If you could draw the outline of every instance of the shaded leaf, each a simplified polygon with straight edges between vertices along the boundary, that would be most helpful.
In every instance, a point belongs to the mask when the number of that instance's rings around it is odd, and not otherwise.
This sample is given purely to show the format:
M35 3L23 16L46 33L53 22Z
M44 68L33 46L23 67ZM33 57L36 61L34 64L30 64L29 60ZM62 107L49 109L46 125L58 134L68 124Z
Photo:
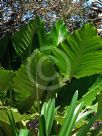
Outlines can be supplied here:
M3 92L8 90L12 88L12 82L15 75L15 73L13 71L5 70L2 68L0 68L0 91Z
M95 100L97 95L102 91L102 76L99 76L95 82L96 83L93 83L92 87L89 88L88 92L84 95L83 95L81 100L79 101L84 101L84 103L86 106L90 106L94 100Z
M49 83L58 78L57 77L55 67L53 63L43 54L40 51L36 50L35 50L33 54L29 57L26 63L22 65L20 69L18 71L14 79L14 86L13 86L15 94L15 98L18 105L18 108L24 108L23 111L23 112L26 111L32 106L33 102L37 100L36 90L38 92L40 100L43 98L44 94L44 91L46 94L46 89L50 91L56 90L56 87L55 90L53 86L49 86L48 88ZM55 86L57 86L58 84Z
M1 40L0 38L0 58L2 58L3 53L4 53L9 43L9 37L8 36L4 36Z
M12 111L12 113L16 123L19 122L21 122L23 120L34 119L34 115L30 116L26 114L21 115L16 109L11 109ZM7 111L9 115L10 113L10 111L8 107L3 106L1 107L0 108L0 121L1 121L7 124L11 124L10 123L7 116Z

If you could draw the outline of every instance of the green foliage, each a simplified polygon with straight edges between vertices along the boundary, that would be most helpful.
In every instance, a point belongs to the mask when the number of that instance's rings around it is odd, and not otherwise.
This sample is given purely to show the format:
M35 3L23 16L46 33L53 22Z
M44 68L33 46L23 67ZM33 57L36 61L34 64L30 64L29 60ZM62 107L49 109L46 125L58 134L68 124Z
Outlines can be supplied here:
M82 102L78 104L77 103L78 95L78 91L76 91L74 95L71 103L67 110L65 120L64 118L63 124L60 129L59 132L53 135L66 136L64 135L69 136L70 136L74 133L75 133L79 136L83 135L82 134L81 132L83 132L84 136L86 136L87 133L96 119L101 116L102 111L98 113L91 119L89 121L87 125L86 124L82 124L80 128L79 129L75 129L75 125L78 125L79 120L83 120L86 117L91 113L92 113L92 111L90 112L91 111L84 113L85 112L81 113L80 113L82 109L83 105L84 107L84 102ZM39 134L41 136L50 136L51 134L51 130L50 132L52 125L53 120L54 122L54 118L56 118L55 113L56 109L55 111L55 104L54 99L52 100L50 99L46 104L46 101L43 105L42 110L40 117ZM50 113L48 112L51 111ZM51 122L48 121L50 120ZM48 128L49 125L49 130ZM84 121L85 123L85 120Z
M36 70L41 70L41 71L44 77L45 75L47 79L52 76L56 72L55 69L53 62L50 61L47 57L47 56L42 53L38 50L35 50L33 54L28 58L26 63L21 66L21 67L16 74L15 79L14 77L14 82L13 87L15 94L15 96L18 106L19 109L22 109L23 112L28 111L29 108L33 105L34 101L37 101L37 97L36 90L38 93L40 101L41 100L46 92L47 87L49 84L49 80L44 80L45 78L40 76L38 71ZM43 63L40 68L40 64L38 64L38 63L41 58L45 59ZM57 74L56 76L56 81L57 79Z
M89 120L88 124L87 124L81 128L77 134L77 136L83 136L81 135L86 136L91 127L95 121L99 119L102 113L102 111L99 112L97 112L97 113L94 117Z
M76 30L72 33L74 34L70 34L65 42L64 41L60 47L65 51L68 56L70 61L71 67L70 76L69 74L70 80L73 76L74 77L78 78L87 76L100 73L102 72L102 64L100 63L102 58L102 41L100 37L98 36L97 36L95 27L94 27L90 24L85 24L80 30Z
M85 77L78 79L73 78L70 83L69 83L62 87L60 93L59 91L58 96L57 100L56 100L58 105L64 106L69 105L75 91L76 90L78 90L79 94L79 97L77 98L81 99L83 95L85 95L88 91L90 87L91 89L91 87L95 82L97 79L97 77L100 75L94 75L86 77ZM61 102L60 100L61 98Z
M100 112L102 109L102 90L97 96L98 107L97 112ZM99 119L100 120L102 120L102 114Z
M50 41L52 41L49 33L47 34L45 33L44 24L39 18L40 17L36 17L36 19L34 20L29 21L29 23L21 28L21 30L15 34L12 38L13 45L18 55L24 60L29 56L31 55L31 54L34 50L35 49L41 47L51 45L49 44L53 42Z
M0 41L0 58L1 60L2 56L6 49L9 42L9 37L8 36L4 36Z
M5 64L0 61L1 65L6 69L0 68L0 93L5 93L6 100L0 102L2 106L6 105L7 100L13 98L12 102L7 104L15 105L21 113L26 113L29 111L30 114L36 112L31 109L35 108L39 116L39 136L50 136L52 132L52 128L57 126L56 120L61 125L58 129L58 133L54 132L53 133L62 136L69 136L75 133L79 136L83 135L87 135L88 131L90 131L91 126L97 119L101 118L101 95L97 96L102 93L102 76L101 78L102 70L102 40L97 34L95 27L91 24L85 24L81 29L73 31L73 33L69 33L63 21L58 21L55 25L50 32L46 32L44 24L37 16L36 19L29 22L29 23L22 27L20 31L16 33L11 37L7 36L0 40L0 59L4 59ZM17 113L16 115L12 112L7 112L8 117L12 128L13 135L17 136L25 135L23 136L28 136L29 130L21 128L20 133L16 129L16 122L20 121L21 123L23 117L26 119L31 119L27 116L25 117ZM55 99L58 96L57 100L60 100L60 105L70 103L72 96L73 96L72 102L65 112L61 106L61 110L66 113L63 117L59 115L56 116ZM0 112L1 116L0 119L1 123L9 124L6 115L4 121L4 110L0 108ZM91 119L89 115L97 109L97 101L98 103L98 111L96 115ZM79 90L79 101L78 98L78 91L74 95L75 90ZM92 105L94 101L96 108ZM86 111L88 106L92 107ZM82 121L86 121L88 123L87 125ZM19 55L19 59L15 61L13 59L17 59ZM85 108L83 111L83 101ZM64 90L68 90L66 94ZM0 133L4 133L3 129ZM66 102L63 100L67 98ZM12 71L16 68L16 71ZM10 92L9 96L7 92ZM95 98L98 96L98 100ZM5 55L7 52L7 56ZM62 88L60 87L65 86ZM64 97L64 99L61 98Z
M11 109L10 111L10 115L7 111L7 114L9 121L11 125L12 130L12 134L15 136L17 136L17 131L15 122Z
M11 126L2 121L0 121L0 136L9 136L7 135L12 136L12 133Z
M89 88L88 92L84 95L83 96L81 100L82 102L83 100L86 106L90 106L94 100L95 100L97 95L102 91L102 76L99 76L95 82L92 86L92 87Z
M28 55L29 57L29 55L32 47L32 45L34 50L33 40L35 32L36 26L37 21L35 20L36 21L32 21L34 20L30 21L27 25L23 26L21 30L18 32L12 37L13 45L18 55L23 59L25 59Z
M26 114L21 115L17 110L18 109L11 109L12 113L16 123L22 121L23 120L27 120L35 118L34 117L34 115L30 116ZM7 112L10 116L10 109L7 107L4 106L0 107L0 121L1 121L9 125L9 122L8 117L6 113Z
M51 36L53 41L53 45L56 46L57 46L63 42L68 36L68 32L67 27L66 27L64 22L62 21L58 21L52 29L51 32Z
M60 131L59 136L64 136L64 134L70 136L71 136L72 131L74 127L76 120L79 114L81 107L82 109L83 103L80 103L77 107L77 102L78 94L77 90L73 97L69 110L67 113L64 123Z
M55 112L55 100L54 99L52 100L50 99L46 104L46 101L43 105L41 112L40 122L39 129L39 135L42 136L49 136L51 131L52 125L54 120Z
M14 117L11 110L10 109L10 113L7 112L7 114L11 127L12 131L12 135L15 136L29 136L29 130L25 129L20 129L20 131L18 132L14 118ZM19 134L18 135L18 133L19 133Z
M29 130L25 129L21 129L19 133L19 136L29 136Z
M12 89L12 85L13 79L15 75L15 73L13 71L5 70L2 68L0 68L0 92L4 92L10 89Z
M58 68L62 76L64 76L64 79L67 79L68 81L71 69L70 61L68 56L64 53L63 52L61 49L55 48L52 50L53 56L54 54L55 59L54 60L56 61L54 61Z

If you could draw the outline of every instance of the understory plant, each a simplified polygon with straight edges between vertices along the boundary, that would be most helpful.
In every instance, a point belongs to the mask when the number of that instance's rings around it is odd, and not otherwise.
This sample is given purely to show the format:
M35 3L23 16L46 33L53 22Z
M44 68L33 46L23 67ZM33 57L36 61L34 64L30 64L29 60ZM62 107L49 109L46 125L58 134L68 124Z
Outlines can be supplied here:
M43 22L37 17L33 20L29 21L29 23L22 27L20 31L11 36L7 33L0 41L0 61L1 65L0 70L0 100L1 106L0 111L2 115L0 119L1 123L0 127L2 131L2 124L4 124L6 130L9 130L9 124L8 120L4 120L5 111L7 111L9 107L13 108L17 110L15 115L13 115L15 120L15 124L20 124L17 126L21 126L25 127L22 121L30 121L33 119L37 120L39 124L39 129L37 134L42 135L48 136L53 133L62 136L65 134L70 136L74 133L79 136L83 133L87 134L95 120L99 119L101 123L101 103L102 79L101 75L102 71L102 40L97 34L96 28L91 24L84 24L82 28L74 31L71 34L68 30L65 24L62 20L59 20L52 29L48 32L46 32ZM86 119L87 125L82 122L77 128L76 124L81 115L87 116L87 114L89 115ZM95 112L93 119L88 113L92 114L90 113ZM89 106L91 108L91 112L86 112ZM66 114L65 120L64 122L62 116ZM75 90L78 90L79 94L79 98L77 92L75 94ZM8 115L9 120L14 119ZM94 109L95 105L98 111ZM53 129L58 131L52 132ZM67 107L68 111L64 109ZM58 128L57 122L60 126ZM56 106L54 105L56 100ZM84 108L82 105L84 102ZM57 116L55 115L57 111ZM71 99L72 101L70 106ZM60 114L63 113L63 115ZM12 121L9 122L12 123Z
M70 136L76 134L77 136L81 136L82 135L86 136L86 135L92 126L92 125L95 121L97 119L101 116L102 112L97 113L94 117L89 119L89 121L85 119L89 116L87 115L89 115L95 111L95 109L85 110L83 113L82 109L84 105L84 102L80 102L79 105L77 100L78 98L78 91L76 91L72 99L70 106L68 106L66 113L65 118L63 118L63 124L58 131L57 130L55 134L52 135L66 136ZM49 100L49 101L44 103L42 107L41 112L39 119L38 135L41 136L50 136L51 134L51 130L55 119L57 122L56 114L56 113L58 109L56 108L55 107L55 99ZM14 118L11 109L10 111L10 115L7 111L7 115L9 119L12 130L12 132L13 136L31 136L30 131L27 129L20 129L18 132L17 130ZM77 125L78 125L84 121L86 121L86 123L83 123L83 124L80 129L76 129ZM58 123L56 125L56 127L58 127Z

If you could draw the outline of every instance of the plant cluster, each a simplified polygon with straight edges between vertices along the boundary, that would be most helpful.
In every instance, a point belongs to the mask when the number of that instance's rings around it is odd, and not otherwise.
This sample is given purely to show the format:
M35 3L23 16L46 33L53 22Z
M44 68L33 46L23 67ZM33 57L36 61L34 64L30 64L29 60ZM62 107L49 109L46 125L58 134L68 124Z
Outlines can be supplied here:
M70 34L65 24L62 20L59 20L49 32L46 32L44 22L39 19L39 17L36 17L35 20L32 20L12 36L7 33L0 41L0 65L1 63L0 72L0 136L4 136L9 134L9 136L22 136L34 135L47 136L54 135L65 136L69 136L73 135L80 136L92 135L94 132L97 136L101 133L102 105L101 107L102 101L101 102L102 93L102 75L101 77L102 69L102 39L97 35L97 31L95 27L91 24L86 24L80 29L75 30ZM100 125L95 128L94 121L100 122ZM79 97L77 96L79 91ZM12 126L10 129L10 125Z

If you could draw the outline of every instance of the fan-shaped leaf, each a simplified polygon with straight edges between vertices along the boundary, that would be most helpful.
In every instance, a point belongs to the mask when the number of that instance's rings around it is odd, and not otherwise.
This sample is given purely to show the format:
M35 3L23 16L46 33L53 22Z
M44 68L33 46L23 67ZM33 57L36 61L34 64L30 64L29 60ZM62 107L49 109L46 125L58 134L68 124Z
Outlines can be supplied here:
M13 86L15 93L15 97L20 109L21 107L24 108L23 111L26 110L31 107L34 101L36 101L36 91L38 91L40 100L42 98L43 98L45 90L47 89L48 91L48 86L50 82L50 86L51 84L51 82L55 79L57 79L57 77L55 69L53 62L52 62L43 54L40 51L36 50L35 51L28 59L26 64L22 65L21 67L18 71L15 77L14 82L14 86ZM55 89L51 86L49 87L49 91L51 91ZM52 87L52 89L50 88Z
M31 44L33 44L33 40L35 33L37 21L37 19L35 20L31 20L27 25L23 26L19 32L18 32L12 37L13 45L18 55L22 57L20 58L24 58L23 59L28 56L29 56L30 52L32 48L32 46L34 50L34 45Z
M71 65L70 78L74 77L78 78L91 75L102 72L102 40L98 35L97 37L96 28L90 24L85 24L82 28L82 29L74 31L73 34L69 35L66 41L61 44L63 45L59 46L65 51L69 58Z

